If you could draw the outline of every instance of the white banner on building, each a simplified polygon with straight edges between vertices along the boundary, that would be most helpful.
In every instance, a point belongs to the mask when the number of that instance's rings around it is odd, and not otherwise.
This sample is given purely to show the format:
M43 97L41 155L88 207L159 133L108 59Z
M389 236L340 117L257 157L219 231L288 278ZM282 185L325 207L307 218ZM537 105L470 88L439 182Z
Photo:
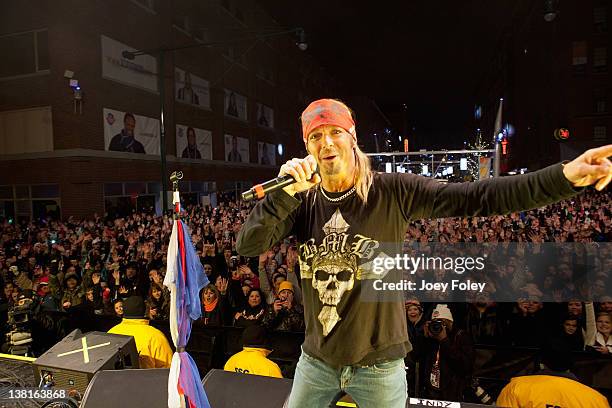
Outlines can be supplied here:
M157 59L149 55L140 55L131 60L123 57L122 53L125 51L136 51L135 49L103 35L101 36L102 68L102 77L128 85L133 86L155 92L158 92L157 63Z
M160 155L159 126L159 120L143 116L111 109L103 108L104 133L105 143L105 150L156 155Z
M247 99L246 97L228 89L225 89L225 99L224 103L225 115L246 121L247 119Z
M231 162L238 162L249 163L249 140L245 138L233 136L234 135L225 134L224 140L225 144L225 157L226 161Z
M276 145L268 143L262 142L258 142L258 163L265 165L276 165L275 154L276 149Z
M177 101L185 103L203 108L210 109L210 94L209 83L208 81L180 68L175 68L175 97Z
M176 139L177 157L181 158L198 159L205 159L212 160L212 131L207 130L176 124Z
M257 125L268 128L274 128L274 113L273 109L267 106L257 102Z

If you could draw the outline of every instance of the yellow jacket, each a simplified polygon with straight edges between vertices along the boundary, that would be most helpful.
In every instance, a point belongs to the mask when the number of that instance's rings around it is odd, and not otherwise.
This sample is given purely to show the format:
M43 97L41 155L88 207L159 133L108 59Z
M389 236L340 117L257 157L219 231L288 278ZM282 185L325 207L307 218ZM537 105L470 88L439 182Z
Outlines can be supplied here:
M550 407L567 408L605 408L610 406L607 400L603 395L587 386L568 378L551 375L530 375L512 378L510 383L502 390L496 402L497 407L544 408Z
M243 347L243 351L237 353L231 357L224 366L224 370L234 372L279 378L283 378L279 366L275 363L267 358L271 351L261 348Z
M163 333L157 329L149 325L148 319L128 319L124 318L121 323L110 329L107 333L125 335L134 337L139 356L139 360L140 368L170 368L173 352L168 341Z

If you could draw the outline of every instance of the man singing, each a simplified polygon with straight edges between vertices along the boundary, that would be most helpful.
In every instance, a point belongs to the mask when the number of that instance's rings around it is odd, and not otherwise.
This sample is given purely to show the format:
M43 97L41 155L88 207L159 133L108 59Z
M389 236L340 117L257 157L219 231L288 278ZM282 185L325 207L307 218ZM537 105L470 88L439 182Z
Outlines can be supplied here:
M400 254L408 222L413 219L463 216L488 216L544 206L577 194L580 187L595 184L602 190L612 179L612 163L606 158L612 154L612 145L588 151L570 163L554 165L526 175L492 179L471 183L445 185L424 177L404 173L384 174L372 172L368 157L359 149L352 111L343 103L330 98L312 102L301 115L304 142L309 155L303 159L294 158L281 167L279 176L289 174L295 178L295 183L269 195L252 210L238 237L237 249L244 256L257 256L288 235L296 235L299 243L299 257L306 325L306 335L288 404L290 408L325 407L342 390L349 394L361 408L378 407L406 407L407 387L403 359L412 348L408 338L402 294L391 294L377 302L366 298L374 281L382 277L373 267L376 261ZM318 165L320 174L314 174Z

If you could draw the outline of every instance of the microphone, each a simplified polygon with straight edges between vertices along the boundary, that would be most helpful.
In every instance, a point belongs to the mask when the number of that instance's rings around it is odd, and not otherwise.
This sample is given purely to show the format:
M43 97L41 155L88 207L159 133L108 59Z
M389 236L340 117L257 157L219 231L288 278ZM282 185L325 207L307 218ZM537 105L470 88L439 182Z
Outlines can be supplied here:
M250 201L256 198L259 199L263 198L266 194L281 189L286 186L290 185L296 182L292 175L287 174L267 181L263 183L255 185L250 189L242 193L242 199L245 201ZM313 176L318 173L318 167Z

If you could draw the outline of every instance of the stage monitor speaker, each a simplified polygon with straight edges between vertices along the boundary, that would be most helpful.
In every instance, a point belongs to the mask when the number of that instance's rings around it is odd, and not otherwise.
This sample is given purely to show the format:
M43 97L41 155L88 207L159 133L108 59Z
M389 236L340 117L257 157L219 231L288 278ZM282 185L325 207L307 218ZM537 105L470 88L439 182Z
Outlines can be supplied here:
M92 378L98 371L121 368L139 368L138 355L134 338L130 336L116 335L103 332L90 332L83 334L77 329L72 332L33 362L36 382L43 385L51 384L55 387L65 389L74 389L83 394Z
M110 407L149 408L167 408L169 369L127 369L125 370L106 370L98 372L92 379L83 398L81 408L106 408Z
M134 408L167 408L167 386L169 369L139 369L137 370L107 370L98 372L92 379L83 398L81 408L129 407ZM292 380L236 373L213 369L204 378L202 382L212 408L283 408L291 390ZM406 408L430 407L473 408L486 407L486 405L429 400L411 397L407 402ZM357 407L349 396L344 396L334 407Z
M203 384L210 403L212 408L258 408L262 407L277 408L282 408L289 396L292 385L292 380L275 378L255 375L236 373L217 369L213 369L203 378Z

